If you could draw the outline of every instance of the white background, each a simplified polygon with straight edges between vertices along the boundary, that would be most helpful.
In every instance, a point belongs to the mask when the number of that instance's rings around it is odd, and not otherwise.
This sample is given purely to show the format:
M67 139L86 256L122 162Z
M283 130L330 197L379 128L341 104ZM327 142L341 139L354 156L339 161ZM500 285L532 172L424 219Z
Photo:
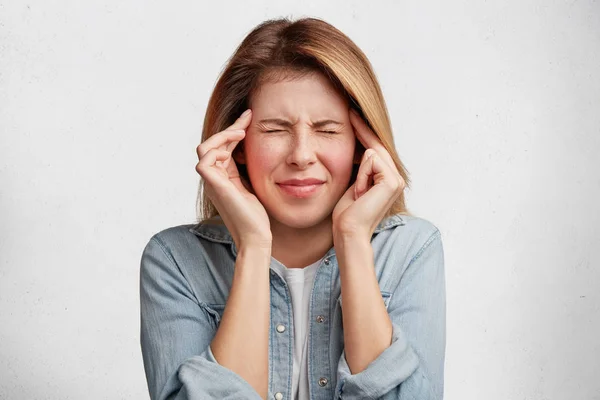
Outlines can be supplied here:
M306 1L203 2L199 1L0 1L0 399L148 399L139 343L139 262L143 248L153 233L170 226L194 222L198 176L194 168L205 108L217 76L237 45L254 26L267 18L313 16L325 19L351 37L369 57L382 86L391 115L398 150L414 181L407 202L413 212L440 227L445 245L447 292L446 400L545 400L600 399L600 268L600 2L588 0L563 2L538 0L427 2Z

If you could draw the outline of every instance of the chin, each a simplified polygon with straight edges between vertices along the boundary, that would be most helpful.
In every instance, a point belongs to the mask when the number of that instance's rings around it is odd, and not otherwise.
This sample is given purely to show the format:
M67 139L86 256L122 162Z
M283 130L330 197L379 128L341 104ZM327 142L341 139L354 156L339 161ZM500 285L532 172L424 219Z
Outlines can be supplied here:
M302 208L295 209L295 207L276 205L274 210L268 210L270 217L281 224L294 229L305 229L313 227L323 222L331 217L331 211L325 210L322 206L317 210L312 210L308 209L302 210Z

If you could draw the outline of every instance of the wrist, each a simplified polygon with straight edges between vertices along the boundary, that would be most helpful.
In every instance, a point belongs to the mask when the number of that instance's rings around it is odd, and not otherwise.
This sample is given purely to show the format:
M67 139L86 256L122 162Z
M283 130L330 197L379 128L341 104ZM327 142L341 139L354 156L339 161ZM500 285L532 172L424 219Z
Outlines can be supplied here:
M236 247L238 248L238 252L249 252L266 253L270 254L272 250L272 238L264 237L247 237L239 240L239 246L236 242Z
M333 229L333 239L334 243L339 245L348 246L358 244L362 244L366 243L370 244L371 235L367 233L357 230L341 230Z
M343 239L338 237L338 239L334 241L334 246L340 271L343 271L348 264L360 260L364 260L366 256L368 259L373 259L374 255L374 251L370 241L368 241L363 238L360 239L355 237L344 237Z
M271 249L266 247L247 244L239 248L236 257L235 270L236 268L236 274L245 274L245 271L255 271L248 273L256 277L260 276L255 274L257 270L268 270L271 263Z

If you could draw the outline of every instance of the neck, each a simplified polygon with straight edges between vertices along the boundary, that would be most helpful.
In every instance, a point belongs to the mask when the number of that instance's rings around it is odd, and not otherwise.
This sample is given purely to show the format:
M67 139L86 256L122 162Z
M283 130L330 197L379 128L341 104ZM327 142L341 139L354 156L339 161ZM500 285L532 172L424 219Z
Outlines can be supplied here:
M284 225L275 220L271 219L271 229L273 237L272 246L272 256L288 268L303 268L317 261L325 255L333 246L332 224L331 217L324 219L321 223L314 226L306 228L295 228Z

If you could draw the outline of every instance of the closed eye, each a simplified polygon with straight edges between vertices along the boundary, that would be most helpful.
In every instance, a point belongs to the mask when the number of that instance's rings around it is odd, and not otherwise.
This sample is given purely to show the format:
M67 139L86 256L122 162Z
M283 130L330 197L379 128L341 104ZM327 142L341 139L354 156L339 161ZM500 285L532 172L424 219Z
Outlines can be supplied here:
M324 130L318 132L321 132L330 134L334 134L337 133L336 131ZM270 133L281 132L281 130L267 130L266 133Z

